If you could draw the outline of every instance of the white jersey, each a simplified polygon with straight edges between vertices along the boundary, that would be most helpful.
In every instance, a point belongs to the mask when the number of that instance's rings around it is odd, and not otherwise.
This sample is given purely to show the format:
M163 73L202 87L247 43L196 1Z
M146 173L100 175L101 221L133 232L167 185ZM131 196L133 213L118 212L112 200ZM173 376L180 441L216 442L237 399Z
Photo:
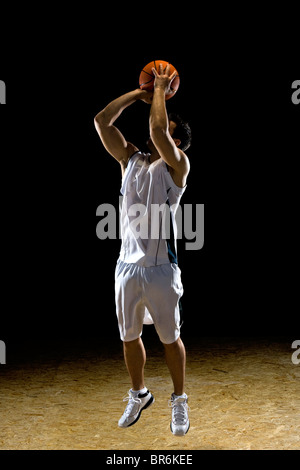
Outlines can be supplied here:
M175 216L180 199L186 188L180 188L175 184L163 159L159 159L150 164L150 154L136 152L129 161L123 177L121 191L123 197L121 213L121 229L122 243L119 259L127 263L133 263L145 267L156 266L171 263L177 263L176 239L177 231Z

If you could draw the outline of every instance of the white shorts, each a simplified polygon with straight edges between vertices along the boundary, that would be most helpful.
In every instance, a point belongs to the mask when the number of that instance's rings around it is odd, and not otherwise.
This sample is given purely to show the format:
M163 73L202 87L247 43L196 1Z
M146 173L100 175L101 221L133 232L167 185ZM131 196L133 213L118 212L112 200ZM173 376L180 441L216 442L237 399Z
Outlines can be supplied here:
M126 342L134 340L141 336L144 323L153 323L160 339L165 344L170 344L176 341L180 335L180 323L179 300L183 293L183 287L181 281L181 272L178 266L174 263L161 265L150 267L144 267L134 264L129 264L124 262L119 259L116 266L115 275L115 292L116 308L121 340Z

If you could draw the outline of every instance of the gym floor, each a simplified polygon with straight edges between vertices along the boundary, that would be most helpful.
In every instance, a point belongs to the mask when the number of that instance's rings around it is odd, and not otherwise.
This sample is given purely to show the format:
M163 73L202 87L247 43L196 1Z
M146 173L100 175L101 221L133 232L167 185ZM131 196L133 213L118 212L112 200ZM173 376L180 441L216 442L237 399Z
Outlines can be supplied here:
M155 403L142 413L140 420L133 426L127 429L119 429L117 423L126 405L122 400L130 387L127 373L123 360L121 342L108 340L66 341L59 340L49 343L32 345L29 349L10 354L7 349L7 365L0 365L0 387L1 421L0 449L47 449L172 450L284 449L289 450L300 448L300 365L293 364L291 344L279 338L203 338L193 339L182 336L187 352L186 391L189 397L191 428L185 437L174 437L170 431L171 409L167 406L172 391L172 383L164 360L163 348L150 326L143 337L147 353L147 362L145 370L146 385L155 396Z

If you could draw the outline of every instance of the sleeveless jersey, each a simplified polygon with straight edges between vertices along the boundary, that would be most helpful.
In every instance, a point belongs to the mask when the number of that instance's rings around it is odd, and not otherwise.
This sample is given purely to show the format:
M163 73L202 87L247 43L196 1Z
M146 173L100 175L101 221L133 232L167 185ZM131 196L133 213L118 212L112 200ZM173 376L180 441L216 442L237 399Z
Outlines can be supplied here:
M168 167L162 158L150 163L150 154L137 152L130 158L122 180L121 193L123 197L121 211L121 233L122 241L119 259L127 263L133 263L145 267L155 266L170 263L178 264L176 244L177 229L175 216L182 195L187 187L179 188L174 182L169 172Z

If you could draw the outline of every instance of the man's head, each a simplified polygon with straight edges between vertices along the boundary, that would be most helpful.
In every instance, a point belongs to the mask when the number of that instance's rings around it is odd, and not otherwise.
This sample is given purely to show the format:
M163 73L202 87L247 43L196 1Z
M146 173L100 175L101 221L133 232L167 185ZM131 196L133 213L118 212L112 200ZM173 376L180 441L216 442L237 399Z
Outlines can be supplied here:
M185 151L190 147L191 143L191 130L189 124L182 120L180 116L172 112L169 116L169 132L175 143L177 147L184 151ZM155 148L155 147L150 137L146 144L152 152Z
M186 151L190 147L191 143L191 130L189 124L183 120L180 116L174 113L169 113L169 132L176 144L181 150Z

